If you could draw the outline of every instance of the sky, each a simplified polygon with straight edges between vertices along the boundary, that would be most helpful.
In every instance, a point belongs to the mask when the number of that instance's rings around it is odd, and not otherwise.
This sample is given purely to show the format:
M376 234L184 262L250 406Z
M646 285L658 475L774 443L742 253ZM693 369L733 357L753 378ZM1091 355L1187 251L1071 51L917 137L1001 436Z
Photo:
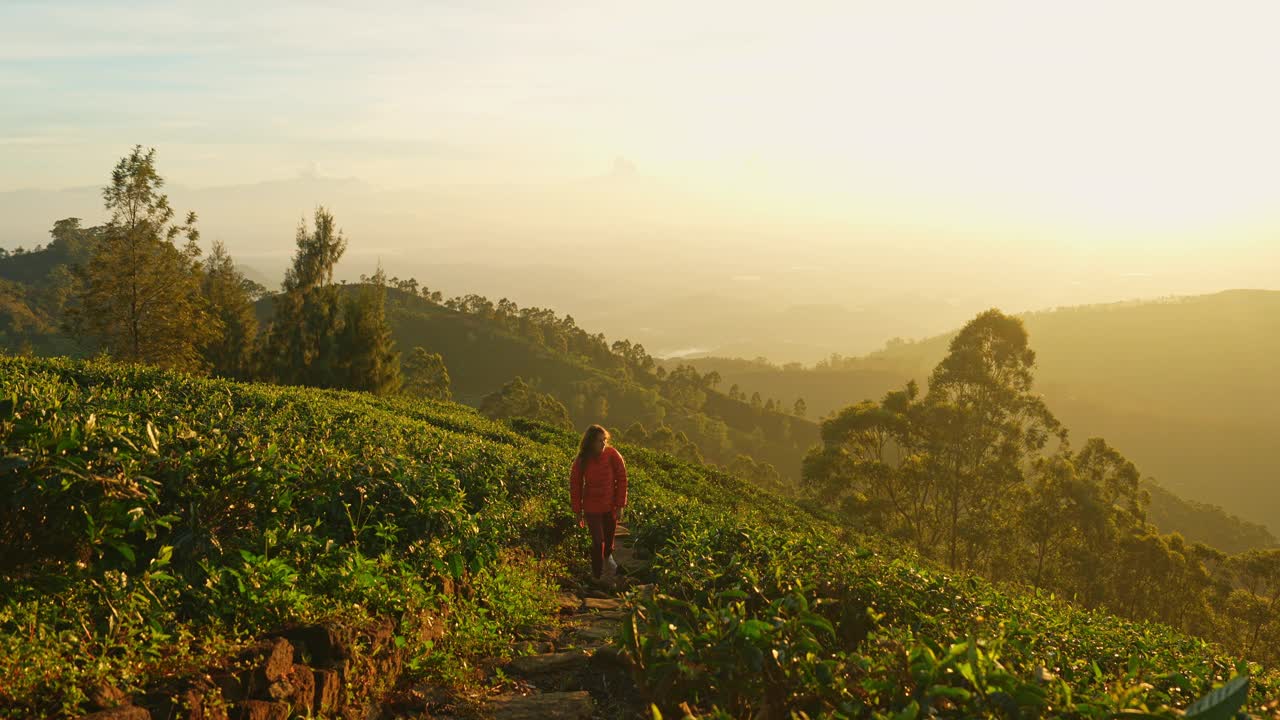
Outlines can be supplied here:
M446 231L470 239L502 233L510 245L524 228L535 245L551 230L584 237L647 212L657 247L681 247L683 226L748 254L757 236L785 246L811 265L876 256L875 267L913 267L927 254L939 272L881 281L887 286L936 281L940 272L999 289L1009 272L1073 267L1064 288L1102 267L1115 278L1164 277L1160 282L1098 286L1090 299L1276 285L1280 272L1280 96L1273 89L1280 72L1280 5L1273 2L787 2L382 2L108 2L0 2L0 192L101 186L111 166L135 143L158 147L162 173L175 188L215 188L303 178L348 178L400 198L392 215L462 187L483 210L458 216ZM582 182L637 175L628 211L609 218ZM553 187L555 223L523 204L507 212L508 196ZM371 221L356 228L380 249L406 230ZM1054 304L1053 292L994 295L991 301ZM922 236L911 259L892 257L901 238ZM300 210L293 206L281 210L286 249ZM738 279L760 274L749 267L732 271Z

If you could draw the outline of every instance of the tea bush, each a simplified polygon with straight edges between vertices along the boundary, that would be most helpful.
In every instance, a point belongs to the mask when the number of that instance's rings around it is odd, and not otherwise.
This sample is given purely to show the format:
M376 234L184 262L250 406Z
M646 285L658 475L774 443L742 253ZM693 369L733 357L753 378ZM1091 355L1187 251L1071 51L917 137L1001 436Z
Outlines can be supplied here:
M398 617L405 644L419 622L448 614L448 633L438 642L409 649L408 668L443 682L465 682L477 663L508 653L518 630L551 614L555 576L570 562L581 568L580 533L568 506L565 474L577 441L574 434L529 421L494 423L456 404L199 379L146 367L0 356L0 717L66 716L83 712L91 688L105 681L131 694L219 662L255 637L288 625L326 619ZM1042 594L940 571L901 547L829 522L820 509L789 502L715 470L624 445L633 492L627 519L638 544L651 552L656 594L641 598L620 640L660 710L724 716L969 717L1177 717L1211 717L1239 699L1255 712L1272 712L1279 684L1274 673L1240 663L1204 642L1157 625L1126 622ZM1252 686L1225 686L1208 712L1191 704L1242 673Z

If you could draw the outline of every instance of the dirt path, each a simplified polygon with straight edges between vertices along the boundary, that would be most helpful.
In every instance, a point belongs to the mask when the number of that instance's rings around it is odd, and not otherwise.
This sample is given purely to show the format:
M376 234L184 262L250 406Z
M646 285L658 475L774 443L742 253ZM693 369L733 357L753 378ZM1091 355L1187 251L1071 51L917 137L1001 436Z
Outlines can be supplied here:
M622 592L627 588L644 590L633 579L645 569L644 558L633 548L627 528L619 525L614 556L619 565L618 588L613 591L587 589L561 592L562 626L531 642L535 654L514 658L502 670L519 689L490 699L489 706L495 720L523 720L535 718L558 720L586 720L590 718L628 718L640 715L644 706L631 680L629 672L612 642L628 612Z

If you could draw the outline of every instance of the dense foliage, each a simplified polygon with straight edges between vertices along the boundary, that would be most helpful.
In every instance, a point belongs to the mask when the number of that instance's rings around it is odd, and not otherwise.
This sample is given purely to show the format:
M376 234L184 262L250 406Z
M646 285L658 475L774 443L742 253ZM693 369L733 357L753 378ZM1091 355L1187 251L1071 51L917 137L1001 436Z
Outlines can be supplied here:
M819 499L855 522L899 538L951 568L977 571L989 578L1022 582L1059 593L1089 607L1103 607L1129 618L1158 620L1223 643L1233 651L1270 662L1280 662L1280 549L1258 550L1232 557L1174 535L1162 536L1145 521L1147 500L1137 467L1100 438L1091 438L1076 451L1069 447L1067 433L1032 386L1034 358L1022 321L992 310L975 317L952 341L948 353L930 376L928 393L922 396L914 382L876 402L853 405L822 423L823 443L805 459L805 486Z
M1223 507L1225 514L1199 513L1194 508L1163 504L1171 495L1153 497L1153 511L1167 508L1161 528L1233 553L1243 549L1234 543L1252 535L1256 547L1276 544L1280 528L1280 485L1272 481L1280 472L1280 455L1272 451L1280 423L1280 387L1273 368L1280 353L1280 292L1272 290L1233 290L1210 295L1064 308L1021 315L1037 351L1037 385L1057 417L1079 437L1103 437L1173 494ZM955 332L915 341L897 341L866 357L833 357L814 366L712 358L684 360L704 372L718 372L727 383L779 398L805 397L810 416L822 417L868 398L879 398L914 378L922 381L946 354ZM1231 516L1268 527L1271 536L1264 537Z
M459 406L206 380L135 366L0 358L0 677L0 715L19 718L74 711L100 679L132 692L219 659L247 637L289 624L329 617L395 615L409 632L419 619L451 608L463 619L477 614L440 592L444 580L474 582L479 574L521 575L523 566L502 561L505 550L550 552L572 525L560 477L568 459L560 448L538 447ZM422 663L471 660L510 643L515 624L490 619L460 630L467 643L442 656L422 648ZM489 617L522 598L479 597Z

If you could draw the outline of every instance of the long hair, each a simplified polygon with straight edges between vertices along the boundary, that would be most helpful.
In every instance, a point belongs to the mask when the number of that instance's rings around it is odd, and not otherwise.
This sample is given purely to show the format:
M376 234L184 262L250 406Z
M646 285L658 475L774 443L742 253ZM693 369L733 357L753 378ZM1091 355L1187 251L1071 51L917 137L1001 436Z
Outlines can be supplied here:
M595 440L603 436L606 447L610 440L610 434L604 427L598 424L593 424L584 432L576 459L579 468L585 468L586 462L594 459L598 454L594 449Z

